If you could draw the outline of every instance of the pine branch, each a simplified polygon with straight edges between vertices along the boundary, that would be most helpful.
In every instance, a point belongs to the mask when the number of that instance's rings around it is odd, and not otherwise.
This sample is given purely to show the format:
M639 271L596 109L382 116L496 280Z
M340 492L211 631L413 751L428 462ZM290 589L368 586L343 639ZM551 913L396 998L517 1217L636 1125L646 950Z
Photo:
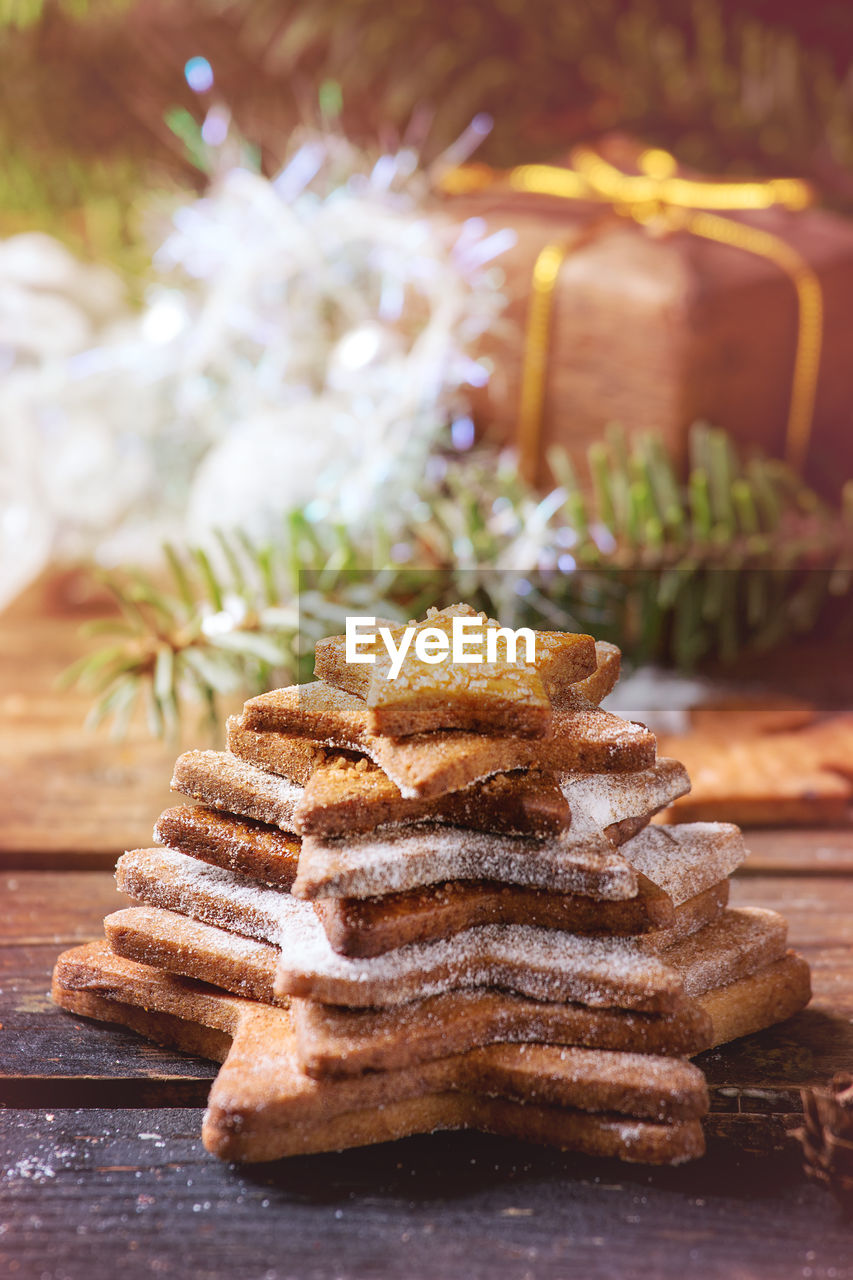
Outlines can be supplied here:
M277 678L308 678L313 662L313 641L340 626L341 615L324 596L298 593L287 547L258 547L245 538L218 536L218 556L196 547L180 552L170 546L164 547L165 573L155 578L130 569L119 578L101 577L117 607L118 615L83 625L83 635L110 635L111 643L74 663L62 676L63 685L79 684L93 694L92 724L115 712L115 699L131 686L143 696L149 727L154 735L175 735L186 702L201 703L211 724L219 723L219 697L265 689Z
M215 550L165 548L166 584L135 572L105 580L117 604L118 616L88 625L90 633L111 635L111 642L70 668L65 682L82 682L95 695L94 717L112 716L122 725L142 697L152 733L174 733L187 702L200 702L215 721L220 695L246 696L277 683L311 678L315 640L342 630L347 612L404 618L421 615L427 606L467 599L510 624L584 630L617 642L632 663L655 659L686 668L711 655L731 659L745 647L766 648L813 629L819 620L853 622L853 485L849 485L840 511L829 508L779 461L755 458L742 463L726 433L700 425L691 432L688 481L681 483L665 450L655 438L625 439L617 432L589 450L587 483L579 479L567 454L556 450L549 459L560 485L543 500L523 487L511 462L496 466L492 455L452 460L441 488L422 495L429 514L392 538L379 524L357 539L336 525L312 523L302 510L290 513L282 541L260 547L241 535L219 535ZM377 548L408 546L405 564Z

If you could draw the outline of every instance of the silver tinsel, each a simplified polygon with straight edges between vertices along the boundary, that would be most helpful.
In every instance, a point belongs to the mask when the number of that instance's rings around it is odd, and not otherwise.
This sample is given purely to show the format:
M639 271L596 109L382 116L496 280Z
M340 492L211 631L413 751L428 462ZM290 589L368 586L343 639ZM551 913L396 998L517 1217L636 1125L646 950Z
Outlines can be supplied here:
M152 558L164 536L206 540L214 527L242 527L258 538L273 533L286 511L299 506L309 519L330 519L357 533L379 503L392 529L395 511L404 512L439 440L450 425L459 448L471 443L466 390L487 380L489 369L471 355L478 337L496 321L502 306L502 274L492 261L512 241L511 232L487 238L475 219L460 228L425 212L426 181L410 148L369 158L334 134L304 139L280 174L271 180L236 164L223 164L206 194L178 205L156 254L143 307L131 315L114 296L110 324L91 319L95 275L68 269L68 298L51 303L57 317L66 305L66 338L10 354L0 382L0 517L5 565L17 560L19 570L0 579L0 602L50 555L94 554L102 562ZM21 334L44 329L45 290L31 288L16 327ZM0 323L8 292L0 250ZM42 237L44 262L62 249Z

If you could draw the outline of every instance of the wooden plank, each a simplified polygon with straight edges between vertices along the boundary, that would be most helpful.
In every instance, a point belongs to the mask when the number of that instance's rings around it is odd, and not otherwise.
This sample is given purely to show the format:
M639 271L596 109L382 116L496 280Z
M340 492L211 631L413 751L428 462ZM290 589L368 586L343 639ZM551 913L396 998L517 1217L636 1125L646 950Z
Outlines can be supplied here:
M0 942L0 1096L6 1105L37 1106L63 1101L64 1105L93 1106L203 1105L217 1065L154 1046L120 1027L107 1028L63 1012L52 1003L49 993L52 968L59 950L101 935L103 916L131 901L117 892L112 874L100 872L22 873L0 875L0 897L7 911L7 925Z
M853 1059L853 882L843 877L755 876L733 880L731 902L734 906L762 906L782 912L789 921L789 943L807 959L812 969L813 1000L807 1009L777 1027L699 1056L696 1060L707 1076L714 1111L747 1114L794 1114L800 1111L800 1088L827 1083L836 1071L849 1070Z
M102 934L101 923L106 914L129 904L131 900L116 890L113 872L70 872L60 873L23 871L0 873L0 896L5 916L3 932L0 936L0 947L20 944L70 946Z
M849 952L853 946L853 880L844 876L810 876L798 875L766 875L734 878L731 883L730 902L732 906L762 906L781 912L789 920L789 942L798 949L828 950L838 948Z
M155 1046L123 1028L101 1024L69 1014L53 1004L50 997L50 976L57 952L56 946L20 946L0 948L0 1101L7 1106L147 1106L204 1105L210 1084L217 1071L217 1064Z
M20 1275L114 1280L114 1276L203 1276L207 1280L248 1276L285 1277L480 1280L563 1280L569 1273L593 1280L696 1276L721 1280L850 1277L850 1235L827 1194L802 1182L795 1153L761 1152L733 1159L724 1139L713 1141L706 1160L676 1169L633 1168L473 1134L439 1134L371 1148L252 1167L226 1166L205 1154L199 1141L200 1111L174 1110L7 1111L1 1118L5 1233L0 1238L0 1258Z
M112 742L105 730L90 734L83 727L89 699L54 691L51 677L38 692L0 694L0 719L4 723L0 741L0 812L4 813L0 836L0 865L8 867L58 868L65 866L109 867L124 849L150 843L153 824L160 811L174 801L168 786L177 747L150 740L144 727L136 726L122 744ZM67 664L59 660L54 675Z
M74 577L36 584L0 618L0 850L0 867L42 869L80 867L108 869L124 849L150 844L153 823L161 810L174 801L168 786L176 754L190 746L223 746L224 728L212 736L189 720L181 743L153 741L141 718L134 722L124 742L113 742L106 728L92 733L83 728L92 699L80 690L62 691L56 687L59 674L96 642L81 639L80 623L93 614L107 613L102 595L84 595L77 601L72 588L82 591L81 579Z
M18 740L9 751L0 753L0 802L4 815L0 847L0 866L57 869L63 866L108 868L124 849L149 845L155 818L173 799L169 795L168 782L175 751L137 740L109 749L82 741L79 722L65 728L52 723L43 740Z
M751 856L738 872L739 876L765 875L774 871L788 875L798 873L809 875L824 873L832 875L848 875L853 873L853 829L816 829L750 829L743 834Z

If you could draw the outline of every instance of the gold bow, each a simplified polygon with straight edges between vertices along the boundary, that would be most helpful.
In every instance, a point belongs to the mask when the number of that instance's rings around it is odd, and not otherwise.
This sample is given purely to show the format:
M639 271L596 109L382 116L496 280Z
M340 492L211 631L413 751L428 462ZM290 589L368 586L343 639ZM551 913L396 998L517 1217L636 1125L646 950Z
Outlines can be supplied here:
M797 295L797 336L786 435L786 460L799 471L803 466L810 441L822 346L823 304L820 279L803 256L779 236L721 215L721 211L761 210L777 207L800 211L814 201L811 185L795 178L748 181L693 180L679 176L676 159L666 151L651 148L639 155L637 175L625 173L586 146L572 150L570 168L538 164L517 166L503 174L479 163L450 170L439 183L447 194L464 194L484 190L504 179L512 191L599 203L651 230L679 230L753 253L776 264L790 279ZM556 241L542 248L534 265L526 331L519 416L519 446L521 471L531 481L535 478L539 452L554 293L562 264L574 245Z

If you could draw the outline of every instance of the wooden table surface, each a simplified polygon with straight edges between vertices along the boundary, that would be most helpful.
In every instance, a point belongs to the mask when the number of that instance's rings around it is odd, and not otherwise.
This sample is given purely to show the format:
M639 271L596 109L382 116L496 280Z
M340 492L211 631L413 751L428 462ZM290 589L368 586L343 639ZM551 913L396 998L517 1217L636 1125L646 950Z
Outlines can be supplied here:
M104 1280L140 1276L265 1278L446 1277L480 1280L670 1276L826 1280L853 1278L853 1233L829 1196L803 1179L797 1146L785 1134L799 1113L799 1089L853 1064L853 831L751 832L752 859L733 884L734 903L773 906L788 915L791 941L813 965L813 1006L786 1024L700 1058L713 1096L706 1159L683 1168L656 1170L582 1158L465 1132L422 1137L380 1147L251 1167L225 1166L204 1152L199 1139L201 1112L215 1065L148 1045L132 1035L54 1009L48 995L50 969L60 949L99 934L102 916L120 903L109 869L122 848L149 843L152 820L168 800L168 779L175 748L151 744L141 732L120 746L80 731L85 698L55 692L55 673L80 650L69 602L39 587L0 618L0 900L4 925L0 950L0 1128L4 1159L0 1179L0 1274L28 1280Z

